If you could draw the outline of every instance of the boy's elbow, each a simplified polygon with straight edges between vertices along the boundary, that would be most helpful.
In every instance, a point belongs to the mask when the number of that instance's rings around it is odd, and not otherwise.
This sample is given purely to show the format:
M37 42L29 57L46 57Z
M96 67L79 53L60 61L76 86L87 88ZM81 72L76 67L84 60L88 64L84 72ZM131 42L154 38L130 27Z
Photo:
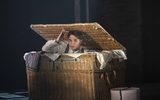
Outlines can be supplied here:
M42 51L46 51L44 47L42 47L41 51L42 49Z
M46 42L42 47L42 51L44 51L48 52L49 51L51 47L55 45L55 40L50 40Z
M43 46L42 49L42 51L48 52L50 50L45 46Z

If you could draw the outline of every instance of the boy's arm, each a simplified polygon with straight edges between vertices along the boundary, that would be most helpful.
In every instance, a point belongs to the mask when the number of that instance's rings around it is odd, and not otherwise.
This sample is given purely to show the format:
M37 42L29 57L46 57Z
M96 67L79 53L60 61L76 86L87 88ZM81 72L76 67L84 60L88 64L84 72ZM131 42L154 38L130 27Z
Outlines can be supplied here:
M56 41L57 40L50 40L48 41L43 45L42 50L42 51L47 52L51 52L56 51L52 49L58 44Z
M47 41L43 47L42 46L42 51L52 53L56 53L60 50L58 50L61 46L60 45L62 44L59 44L60 40L61 42L65 31L65 29L62 29L58 37L56 38L58 39L52 40ZM58 47L58 45L59 45L59 46Z

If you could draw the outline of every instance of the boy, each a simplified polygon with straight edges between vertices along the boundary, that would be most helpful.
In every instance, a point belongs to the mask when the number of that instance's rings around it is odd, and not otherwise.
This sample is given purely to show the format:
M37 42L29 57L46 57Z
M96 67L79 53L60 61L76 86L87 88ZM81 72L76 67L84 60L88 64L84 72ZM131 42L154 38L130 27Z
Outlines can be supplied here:
M85 44L84 37L83 37L85 33L77 30L72 30L68 32L67 38L68 40L66 41L62 40L62 39L64 35L65 30L63 28L60 34L57 39L53 40L51 40L47 41L43 47L42 46L42 51L50 53L61 53L59 54L64 53L82 53L86 51L85 47L84 49Z

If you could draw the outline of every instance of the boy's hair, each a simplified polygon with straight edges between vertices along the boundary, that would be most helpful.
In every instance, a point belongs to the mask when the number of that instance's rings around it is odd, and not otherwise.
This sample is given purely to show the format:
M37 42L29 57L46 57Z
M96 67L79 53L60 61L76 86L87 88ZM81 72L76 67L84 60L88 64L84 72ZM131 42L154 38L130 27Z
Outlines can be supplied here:
M86 33L78 30L71 30L68 32L68 36L67 36L69 39L70 35L73 35L79 39L80 39L81 43L81 45L85 46L86 44L84 40L85 37L84 36L85 34Z

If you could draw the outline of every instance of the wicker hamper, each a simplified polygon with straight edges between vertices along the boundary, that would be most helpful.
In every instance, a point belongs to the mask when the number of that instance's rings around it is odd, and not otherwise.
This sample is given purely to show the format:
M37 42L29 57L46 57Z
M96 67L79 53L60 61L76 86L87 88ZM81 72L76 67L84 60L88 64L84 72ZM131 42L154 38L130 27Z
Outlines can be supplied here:
M124 62L119 62L118 59L114 59L111 61L107 71L105 70L100 70L99 67L100 65L94 53L83 53L85 54L81 54L78 58L74 58L66 54L61 55L58 60L54 61L53 61L45 55L41 55L39 63L38 70L33 70L26 67L27 77L29 96L29 100L110 100L110 88L113 87L119 86L123 86L123 85L125 81L125 66ZM67 30L71 30L76 29L81 30L87 33L87 36L92 39L88 39L90 48L96 49L109 50L113 50L117 49L124 50L126 49L119 43L105 30L97 23L80 23L76 24L50 24L42 25L44 24L32 25L31 28L37 33L45 39L47 40L52 39L57 37L60 32L62 27L66 29ZM94 40L94 45L90 42ZM116 76L114 72L114 70L116 72ZM103 78L101 77L102 75L103 73Z

